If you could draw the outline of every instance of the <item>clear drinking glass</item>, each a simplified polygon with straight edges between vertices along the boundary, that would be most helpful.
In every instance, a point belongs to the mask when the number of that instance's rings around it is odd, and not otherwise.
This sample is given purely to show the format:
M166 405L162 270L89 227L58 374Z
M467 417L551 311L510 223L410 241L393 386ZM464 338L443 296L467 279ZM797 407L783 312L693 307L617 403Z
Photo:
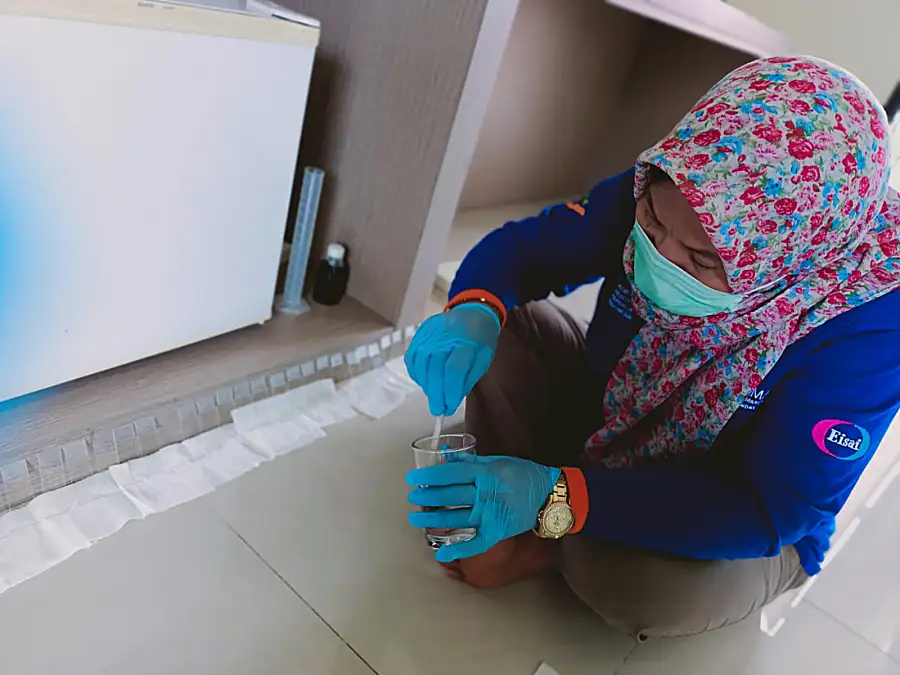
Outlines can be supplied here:
M473 435L462 433L455 434L443 434L439 436L429 436L415 441L412 446L414 452L416 468L424 468L460 460L465 455L474 455L476 442ZM473 528L425 528L425 536L431 547L436 549L444 545L465 542L475 537L477 531ZM466 508L465 505L460 507L422 507L422 511L430 511L451 510L457 508Z

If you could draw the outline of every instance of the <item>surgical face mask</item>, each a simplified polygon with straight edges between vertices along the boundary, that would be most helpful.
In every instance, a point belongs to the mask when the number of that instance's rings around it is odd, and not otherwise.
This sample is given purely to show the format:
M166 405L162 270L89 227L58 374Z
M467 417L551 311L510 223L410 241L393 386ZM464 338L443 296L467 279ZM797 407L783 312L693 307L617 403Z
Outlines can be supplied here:
M674 314L693 317L704 317L723 312L729 313L735 310L744 296L723 292L710 288L664 257L656 248L636 220L632 235L635 246L634 263L634 282L641 293L659 307Z

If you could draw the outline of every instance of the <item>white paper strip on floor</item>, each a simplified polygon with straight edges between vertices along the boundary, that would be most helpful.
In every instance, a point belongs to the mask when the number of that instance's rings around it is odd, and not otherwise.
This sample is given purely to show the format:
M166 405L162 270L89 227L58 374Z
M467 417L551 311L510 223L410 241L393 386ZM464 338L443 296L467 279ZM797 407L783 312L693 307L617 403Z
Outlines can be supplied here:
M350 404L361 413L374 419L379 419L399 407L410 393L415 390L416 386L406 374L399 369L403 368L401 359L395 359L384 367L370 371L344 383L342 390L349 398Z
M268 460L309 443L324 435L323 428L351 419L357 415L346 394L337 391L332 379L318 381L297 389L235 409L230 413L236 429L243 440Z
M152 455L114 466L84 480L37 497L26 507L0 517L0 590L10 588L50 568L97 541L113 534L130 521L144 518L207 494L219 485L247 472L266 459L238 439L231 424L181 443L166 447Z
M266 460L270 460L310 443L317 439L326 436L324 431L307 418L306 420L296 420L281 422L256 429L241 437L243 441L262 454Z
M0 516L0 593L33 577L122 528L129 521L141 519L198 498L250 471L261 463L305 446L325 435L324 428L356 416L357 410L372 417L381 417L397 407L415 387L397 360L386 367L367 373L337 389L332 380L323 380L231 411L234 424L225 425L137 459L115 466L81 481L38 496L25 507Z
M301 413L324 427L350 418L356 414L344 397L337 397L334 381L330 379L323 379L300 388L232 410L231 415L238 433L244 435L259 428L293 420Z

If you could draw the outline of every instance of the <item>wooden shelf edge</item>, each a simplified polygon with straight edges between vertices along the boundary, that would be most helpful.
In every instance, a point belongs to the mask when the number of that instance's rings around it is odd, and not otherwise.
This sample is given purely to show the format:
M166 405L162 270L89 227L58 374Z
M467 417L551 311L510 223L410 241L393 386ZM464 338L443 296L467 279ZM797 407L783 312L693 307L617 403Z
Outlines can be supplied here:
M336 307L314 306L308 313L298 317L277 314L268 323L240 330L0 404L0 465L27 457L46 447L60 444L123 420L134 419L149 410L170 405L239 380L278 370L324 355L376 342L393 328L387 322L348 296Z
M608 4L670 26L727 47L761 58L792 54L791 42L788 36L772 28L748 14L719 0L607 0Z

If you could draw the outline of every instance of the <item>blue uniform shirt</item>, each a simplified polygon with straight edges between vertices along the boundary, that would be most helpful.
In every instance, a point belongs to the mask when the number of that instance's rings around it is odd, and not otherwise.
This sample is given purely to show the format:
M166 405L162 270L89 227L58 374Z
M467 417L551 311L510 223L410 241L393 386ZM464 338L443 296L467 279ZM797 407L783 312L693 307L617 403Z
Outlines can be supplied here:
M881 441L900 404L900 292L893 292L830 320L790 346L755 391L747 385L744 400L707 453L698 460L626 469L586 468L591 510L583 533L610 541L700 559L735 559L778 555L783 545L794 544L806 572L817 574L835 528L835 518ZM486 236L466 257L452 286L451 296L470 288L484 289L497 295L509 308L555 294L561 296L585 284L605 279L587 335L590 365L603 384L643 323L631 310L631 291L622 267L623 248L635 219L632 170L599 183L580 204L555 206L534 217L510 223Z

